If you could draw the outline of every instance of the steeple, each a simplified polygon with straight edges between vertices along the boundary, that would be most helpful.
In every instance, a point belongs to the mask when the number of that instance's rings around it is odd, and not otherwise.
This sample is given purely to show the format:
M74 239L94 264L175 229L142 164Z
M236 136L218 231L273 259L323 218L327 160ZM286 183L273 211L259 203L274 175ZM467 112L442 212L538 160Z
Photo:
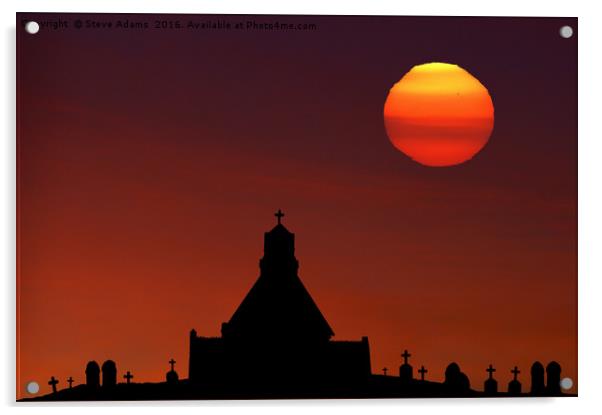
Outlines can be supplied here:
M264 234L264 253L259 263L261 272L259 277L228 323L222 324L222 336L226 339L235 337L252 339L265 338L294 339L307 342L327 341L334 333L297 275L299 265L295 255L295 236L282 223L283 212L279 210L275 213L277 223L274 228Z
M275 214L278 221L277 225L270 231L264 234L264 255L260 262L261 274L268 276L276 274L285 275L296 275L298 268L298 262L295 256L295 236L281 223L281 219L284 215L280 209Z

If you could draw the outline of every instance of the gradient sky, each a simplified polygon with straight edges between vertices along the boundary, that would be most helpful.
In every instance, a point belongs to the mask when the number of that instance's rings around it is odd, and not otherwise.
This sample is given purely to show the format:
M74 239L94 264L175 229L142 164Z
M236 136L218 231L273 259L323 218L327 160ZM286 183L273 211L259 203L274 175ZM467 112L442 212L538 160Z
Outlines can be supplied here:
M565 376L577 378L577 38L562 39L557 32L564 23L577 28L577 19L277 16L102 15L22 14L17 15L18 251L18 397L29 380L37 380L46 394L50 376L58 377L61 389L69 376L82 383L86 361L116 360L119 379L129 369L138 381L162 381L173 356L179 376L187 378L188 332L194 327L200 335L219 335L221 322L228 320L258 275L263 233L275 225L274 211L284 209L284 224L295 234L301 277L339 339L369 337L373 372L397 372L403 349L410 349L413 367L427 366L429 379L442 380L446 365L455 360L470 378L472 387L481 390L491 362L503 391L518 364L524 389L528 389L531 362L558 360ZM383 123L383 106L390 88L414 65L434 61L457 63L483 82L495 105L495 128L487 146L470 162L450 168L428 168L414 162L391 146ZM301 31L152 29L156 20L170 20L316 23L317 30ZM75 29L74 19L149 21L150 29ZM35 37L20 30L21 20L58 21L70 22L69 29L43 28Z

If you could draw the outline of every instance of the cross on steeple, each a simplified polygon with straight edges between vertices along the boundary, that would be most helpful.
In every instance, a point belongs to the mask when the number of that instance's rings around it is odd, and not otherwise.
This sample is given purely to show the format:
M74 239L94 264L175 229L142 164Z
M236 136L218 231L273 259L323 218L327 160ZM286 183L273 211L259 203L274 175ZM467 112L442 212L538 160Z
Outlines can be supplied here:
M57 392L56 386L59 382L53 375L48 383L48 384L52 386L52 392L55 393Z
M404 360L404 364L408 364L408 359L411 355L407 350L407 349L400 355L402 356Z
M520 371L516 365L512 371L511 369L511 373L513 373L514 377L513 381L514 380L517 381L517 376L520 372Z
M72 377L69 377L67 380L68 384L69 382L69 386L70 390L72 388L72 384L74 381Z
M278 224L281 224L281 218L286 215L280 209L273 215L277 217Z
M496 370L495 367L494 369L491 363L488 368L486 370L489 374L489 379L492 379L493 373L493 372L497 371Z
M130 380L135 376L131 374L130 371L126 371L128 372L123 376L126 380L126 383L129 384L130 384Z
M384 374L384 376L387 376L387 372L388 370L385 366L382 370Z
M419 372L421 376L421 380L424 381L425 375L428 371L422 364L420 370L417 371Z
M174 366L176 362L173 358L169 361L169 363L171 366L171 371L174 371Z

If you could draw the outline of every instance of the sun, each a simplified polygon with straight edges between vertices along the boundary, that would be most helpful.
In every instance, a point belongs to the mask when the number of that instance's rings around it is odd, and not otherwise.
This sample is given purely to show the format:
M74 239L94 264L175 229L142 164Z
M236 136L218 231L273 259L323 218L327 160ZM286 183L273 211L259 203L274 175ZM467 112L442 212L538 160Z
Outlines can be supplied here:
M494 127L494 107L490 94L484 85L466 70L455 64L435 62L415 66L400 79L390 90L384 106L384 120L387 133L393 146L417 162L427 166L438 167L458 165L471 159L487 144Z

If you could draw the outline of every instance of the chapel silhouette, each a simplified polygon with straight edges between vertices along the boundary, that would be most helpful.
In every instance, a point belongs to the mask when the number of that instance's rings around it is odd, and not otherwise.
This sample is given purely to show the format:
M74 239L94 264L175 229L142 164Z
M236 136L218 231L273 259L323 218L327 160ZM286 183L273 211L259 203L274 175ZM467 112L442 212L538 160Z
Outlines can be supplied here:
M222 323L221 337L203 337L191 329L188 378L181 379L175 369L176 361L171 357L164 382L133 382L134 376L129 369L120 377L114 360L106 360L101 366L93 359L85 367L85 383L73 386L73 376L67 379L68 387L58 388L62 383L53 375L48 382L53 393L23 400L83 401L88 400L156 400L179 399L364 398L516 396L561 396L561 365L554 360L545 367L539 360L532 364L530 390L522 387L517 366L510 370L512 377L506 388L500 388L494 374L496 370L491 363L485 370L488 374L482 392L472 389L470 380L455 361L445 367L443 382L426 379L425 374L431 372L420 364L419 377L415 378L414 369L409 360L412 355L406 348L401 355L403 359L397 376L389 375L386 367L382 369L384 375L372 374L368 338L354 341L333 341L334 332L299 278L299 263L295 256L295 236L281 222L284 215L279 209L275 228L264 234L264 254L259 263L260 275L228 322ZM116 381L122 377L125 381L120 384Z
M264 235L264 257L259 261L260 275L229 321L222 324L220 337L200 337L193 328L190 334L189 382L221 389L286 391L297 392L301 391L316 392L330 385L347 386L360 386L370 378L371 370L368 337L363 337L358 341L333 341L334 332L298 276L299 263L295 256L295 236L282 223L283 214L280 210L276 213L277 225Z

